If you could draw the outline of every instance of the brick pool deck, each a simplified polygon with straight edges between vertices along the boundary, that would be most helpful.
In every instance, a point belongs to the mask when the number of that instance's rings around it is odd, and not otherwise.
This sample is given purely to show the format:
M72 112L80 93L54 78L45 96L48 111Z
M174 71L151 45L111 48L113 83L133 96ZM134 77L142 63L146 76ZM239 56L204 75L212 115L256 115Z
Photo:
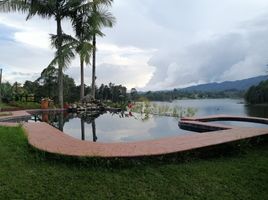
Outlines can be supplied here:
M74 138L45 123L41 122L39 123L24 123L23 126L26 132L28 139L30 145L42 151L70 156L103 157L136 157L145 156L160 155L186 151L226 143L259 136L268 135L268 128L251 128L222 126L222 130L209 132L197 133L166 138L155 140L124 143L96 143L88 141L82 141ZM207 123L203 122L206 119L212 121L213 118L217 117L221 120L223 116L212 116L214 117L200 118L185 118L181 120L181 122L195 125L207 125ZM14 126L17 124L4 123L0 123L0 125L10 125ZM259 120L268 120L268 119L256 118ZM213 127L218 126L213 123Z

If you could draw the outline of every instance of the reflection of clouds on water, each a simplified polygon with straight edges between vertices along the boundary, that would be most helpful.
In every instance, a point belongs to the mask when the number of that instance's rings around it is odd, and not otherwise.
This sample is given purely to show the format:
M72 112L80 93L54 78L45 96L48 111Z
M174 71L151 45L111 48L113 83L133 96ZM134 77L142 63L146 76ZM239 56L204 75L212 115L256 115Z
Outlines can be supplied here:
M96 125L96 134L98 138L97 142L127 142L134 141L149 140L171 136L190 133L179 128L177 118L167 117L151 116L146 120L141 120L145 117L133 112L134 117L122 117L118 114L111 115L113 114L106 113L95 119ZM255 108L253 107L247 107L243 104L237 104L242 100L222 99L206 99L202 100L178 100L171 103L165 102L156 102L160 104L167 104L171 106L193 107L198 109L197 116L201 116L221 114L238 115L250 115L262 117L267 117L267 113L268 106ZM64 132L78 139L81 139L81 122L79 118L74 118L69 120L69 122L64 124ZM85 139L89 141L93 141L92 124L85 123Z
M177 118L169 117L157 117L155 118L156 124L156 126L151 128L149 131L151 137L160 138L170 136L175 136L184 134L191 133L191 132L184 130L180 129L178 125L178 120Z
M80 118L72 118L74 119L70 119L68 123L65 123L63 128L63 132L75 138L80 139L81 139L81 122ZM85 128L86 130L88 129L86 128ZM86 122L85 125L86 127Z
M98 138L97 142L123 142L136 141L147 140L177 135L187 132L178 128L178 119L170 117L163 117L151 116L146 120L141 120L145 117L141 114L133 113L133 117L125 117L123 118L118 115L105 114L95 119L96 125L96 134ZM66 123L64 127L64 132L69 135L78 139L82 139L81 130L81 122L79 118L70 119L69 123ZM85 139L89 141L93 141L92 125L88 123L85 123Z
M150 139L150 135L148 135L148 132L150 128L156 126L156 124L154 120L154 118L150 118L148 121L144 122L140 120L138 120L133 117L124 118L120 118L116 115L110 116L112 115L106 114L96 119L97 133L98 136L101 141L109 141L113 142L128 141L137 140Z
M139 120L136 120L135 117L122 117L120 118L118 114L113 115L109 114L105 114L96 119L96 123L101 125L98 128L98 130L107 131L115 131L119 129L126 128L133 129L137 128L138 124L140 126L150 126L150 124L154 120L146 122L146 124Z

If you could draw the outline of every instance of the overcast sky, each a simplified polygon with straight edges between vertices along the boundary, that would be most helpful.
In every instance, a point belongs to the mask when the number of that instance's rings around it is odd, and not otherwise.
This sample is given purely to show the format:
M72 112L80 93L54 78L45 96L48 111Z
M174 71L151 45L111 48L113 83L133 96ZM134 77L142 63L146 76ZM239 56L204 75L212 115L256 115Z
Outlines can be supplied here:
M157 90L178 88L201 83L230 80L236 80L265 74L268 61L268 0L167 0L163 1L155 0L115 0L111 10L117 20L115 27L111 29L105 29L106 38L98 38L97 67L97 84L110 82L127 86L128 88L135 87L141 90ZM35 17L29 21L25 21L25 15L19 14L8 14L0 13L0 67L4 69L3 80L12 82L16 81L35 80L52 59L55 50L50 48L49 39L49 33L55 33L55 24L53 20L42 19ZM80 70L77 58L65 72L75 79L76 83L79 83ZM86 66L86 84L90 86L91 66ZM64 24L64 31L70 34L72 29L67 20Z

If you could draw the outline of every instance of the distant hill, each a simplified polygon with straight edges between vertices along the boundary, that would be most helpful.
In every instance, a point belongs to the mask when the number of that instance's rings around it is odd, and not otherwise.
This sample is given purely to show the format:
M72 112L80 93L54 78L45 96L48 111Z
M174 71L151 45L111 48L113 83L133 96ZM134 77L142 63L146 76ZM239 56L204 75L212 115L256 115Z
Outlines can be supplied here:
M185 88L179 90L188 91L192 91L211 92L217 92L229 90L235 90L244 91L248 89L250 87L254 85L258 85L260 82L268 79L268 76L267 75L261 76L246 79L234 81L227 81L220 83L213 82L215 83L202 84Z

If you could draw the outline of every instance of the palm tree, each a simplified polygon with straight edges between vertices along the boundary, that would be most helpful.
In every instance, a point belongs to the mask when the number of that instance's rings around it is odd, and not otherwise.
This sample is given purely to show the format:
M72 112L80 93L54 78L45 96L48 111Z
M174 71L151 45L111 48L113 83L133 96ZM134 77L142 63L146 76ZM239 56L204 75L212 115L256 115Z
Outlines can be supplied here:
M63 51L63 38L62 40L63 32L61 23L63 18L67 16L70 9L70 1L60 0L53 0L55 1L49 0L6 0L1 2L2 10L7 11L19 11L28 12L27 20L28 19L35 15L38 15L44 18L50 18L54 17L56 21L57 25L57 39L54 44L57 50L56 54L58 65L59 74L58 72L59 97L59 102L61 109L63 106L63 69L65 64L65 60L62 55Z
M105 10L103 6L110 6L113 1L111 0L102 0L104 1L96 0L92 0L93 4L92 5L92 13L90 17L91 19L89 23L92 29L92 43L93 47L92 58L92 92L91 94L93 99L95 99L95 90L96 70L96 37L99 36L104 36L104 35L101 31L102 26L103 27L112 27L115 21L115 19L112 15L111 13L106 10Z
M64 44L64 38L67 36L63 33L62 26L62 19L69 17L70 13L74 9L81 4L82 1L74 0L45 0L35 1L31 0L31 8L27 18L30 18L31 16L38 15L44 18L54 18L56 22L57 26L57 31L56 35L51 35L52 44L56 49L56 55L54 59L50 65L56 64L57 62L58 68L58 99L60 107L63 108L63 69L67 67L70 62L70 59L74 57L74 56L70 50L70 46L68 44Z
M66 35L63 33L62 26L62 20L68 17L77 9L85 9L83 10L89 9L89 7L92 3L85 0L2 0L0 3L0 9L5 12L16 11L28 12L27 20L28 19L35 15L38 15L44 18L54 18L56 22L57 26L57 31L56 35L52 35L52 43L56 50L56 55L51 64L58 63L58 74L59 104L62 109L63 107L63 69L68 66L73 55L70 50L70 46L68 44L64 44L64 39Z
M109 12L102 10L103 6L110 6L113 0L43 0L0 0L0 10L7 12L16 11L28 12L27 20L36 14L44 18L54 18L57 25L57 35L51 35L52 44L56 49L56 55L49 66L57 64L58 66L58 75L59 103L61 108L63 108L63 69L67 67L74 55L72 51L73 42L69 43L64 41L71 41L69 36L64 34L62 27L62 20L71 16L74 16L74 13L82 12L87 14L89 17L87 21L89 26L82 24L81 28L85 29L84 33L89 30L88 27L90 27L93 43L93 47L88 43L89 35L79 32L83 29L77 29L79 45L76 45L76 49L79 53L81 62L81 97L84 97L84 62L89 63L90 56L89 52L93 48L92 69L92 97L95 98L95 79L96 69L95 65L96 55L96 36L103 36L104 34L100 31L101 27L106 26L111 27L115 20Z
M84 89L85 91L84 74L84 64L89 64L92 50L92 45L91 43L92 39L91 28L87 22L89 20L85 20L85 16L84 12L77 11L77 12L73 14L72 19L72 24L75 32L76 38L73 38L72 41L75 51L79 54L80 62L80 68L81 74L80 72L81 77L80 94L80 99L82 100L85 94Z
M93 54L93 73L92 77L95 77L95 59L96 39L96 35L101 36L105 36L100 30L101 26L107 26L111 27L115 20L111 13L104 9L104 6L108 6L111 5L112 0L93 0L91 5L88 10L84 11L85 10L77 9L73 14L72 19L72 23L76 36L75 42L76 44L75 50L79 55L80 59L81 77L81 83L80 98L82 99L84 96L84 63L89 65L90 61L91 54ZM95 80L96 79L92 78L93 82L92 83L92 97L95 98Z

